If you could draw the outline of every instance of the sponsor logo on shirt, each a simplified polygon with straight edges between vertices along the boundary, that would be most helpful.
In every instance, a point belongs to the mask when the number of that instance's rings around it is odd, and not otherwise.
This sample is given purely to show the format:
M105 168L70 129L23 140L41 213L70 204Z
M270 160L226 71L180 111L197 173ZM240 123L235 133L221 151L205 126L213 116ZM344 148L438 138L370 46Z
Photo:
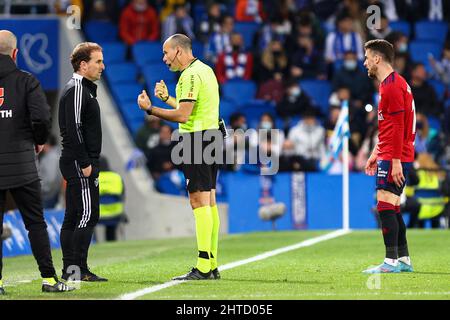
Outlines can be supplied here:
M12 118L13 115L12 110L0 110L0 119L8 118ZM0 107L2 107L4 103L5 98L4 100L5 91L3 87L1 87L0 90Z

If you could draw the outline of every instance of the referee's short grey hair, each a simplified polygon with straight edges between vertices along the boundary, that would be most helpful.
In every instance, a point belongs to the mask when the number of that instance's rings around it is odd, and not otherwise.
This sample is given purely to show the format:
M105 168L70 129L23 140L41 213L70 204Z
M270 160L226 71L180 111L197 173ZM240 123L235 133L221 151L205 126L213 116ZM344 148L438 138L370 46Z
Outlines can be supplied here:
M167 39L166 42L171 45L172 48L178 46L182 48L187 51L192 51L192 42L190 38L183 34L174 34Z
M7 55L11 55L12 51L17 48L17 39L16 37L11 31L7 30L0 30L0 54Z

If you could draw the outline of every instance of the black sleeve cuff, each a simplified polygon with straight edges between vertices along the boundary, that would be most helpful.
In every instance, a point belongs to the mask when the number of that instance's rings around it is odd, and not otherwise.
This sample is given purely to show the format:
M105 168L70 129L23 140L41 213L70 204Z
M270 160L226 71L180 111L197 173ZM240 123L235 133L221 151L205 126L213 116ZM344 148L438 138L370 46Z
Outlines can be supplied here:
M194 99L182 99L178 102L182 103L180 102L196 102L196 100Z

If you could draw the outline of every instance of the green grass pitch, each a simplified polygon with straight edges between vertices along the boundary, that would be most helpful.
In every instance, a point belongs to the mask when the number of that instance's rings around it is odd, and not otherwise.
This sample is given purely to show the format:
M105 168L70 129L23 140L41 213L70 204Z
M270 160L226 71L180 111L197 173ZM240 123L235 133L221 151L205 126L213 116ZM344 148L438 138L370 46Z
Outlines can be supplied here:
M164 299L177 300L198 299L207 300L248 299L267 300L286 299L290 300L309 299L450 299L450 232L446 230L408 230L408 240L413 264L416 272L371 276L360 273L367 267L381 263L384 256L384 246L380 231L358 231L316 244L277 255L266 259L223 271L221 280L185 282L138 298L143 299ZM171 277L184 273L195 264L196 248L195 238L136 241L97 244L90 248L90 262L92 271L110 279L107 283L81 283L81 288L71 293L55 294L41 293L39 274L32 256L4 258L3 278L7 295L0 296L0 300L11 299L116 299L121 295L170 281ZM223 236L219 244L219 263L224 264L248 258L264 252L283 247L322 235L329 231L290 231L286 232L263 232ZM61 267L61 255L59 250L53 250L53 257L59 276Z

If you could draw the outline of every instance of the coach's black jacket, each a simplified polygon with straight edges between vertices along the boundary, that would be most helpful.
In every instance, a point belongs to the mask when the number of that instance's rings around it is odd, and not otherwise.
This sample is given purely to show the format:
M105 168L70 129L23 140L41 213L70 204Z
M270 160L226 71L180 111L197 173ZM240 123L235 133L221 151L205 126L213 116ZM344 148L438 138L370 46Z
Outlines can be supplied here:
M99 104L96 99L97 95L97 86L91 81L78 74L74 73L72 78L65 87L61 96L59 106L59 125L62 138L62 148L61 161L67 164L72 164L76 161L76 166L85 168L91 165L98 170L98 160L101 152L102 142L102 134L100 112Z
M29 73L19 70L12 58L6 55L0 54L0 190L23 186L39 179L36 166L35 144L43 145L48 137L51 121L50 109L43 91L39 82L34 76Z

